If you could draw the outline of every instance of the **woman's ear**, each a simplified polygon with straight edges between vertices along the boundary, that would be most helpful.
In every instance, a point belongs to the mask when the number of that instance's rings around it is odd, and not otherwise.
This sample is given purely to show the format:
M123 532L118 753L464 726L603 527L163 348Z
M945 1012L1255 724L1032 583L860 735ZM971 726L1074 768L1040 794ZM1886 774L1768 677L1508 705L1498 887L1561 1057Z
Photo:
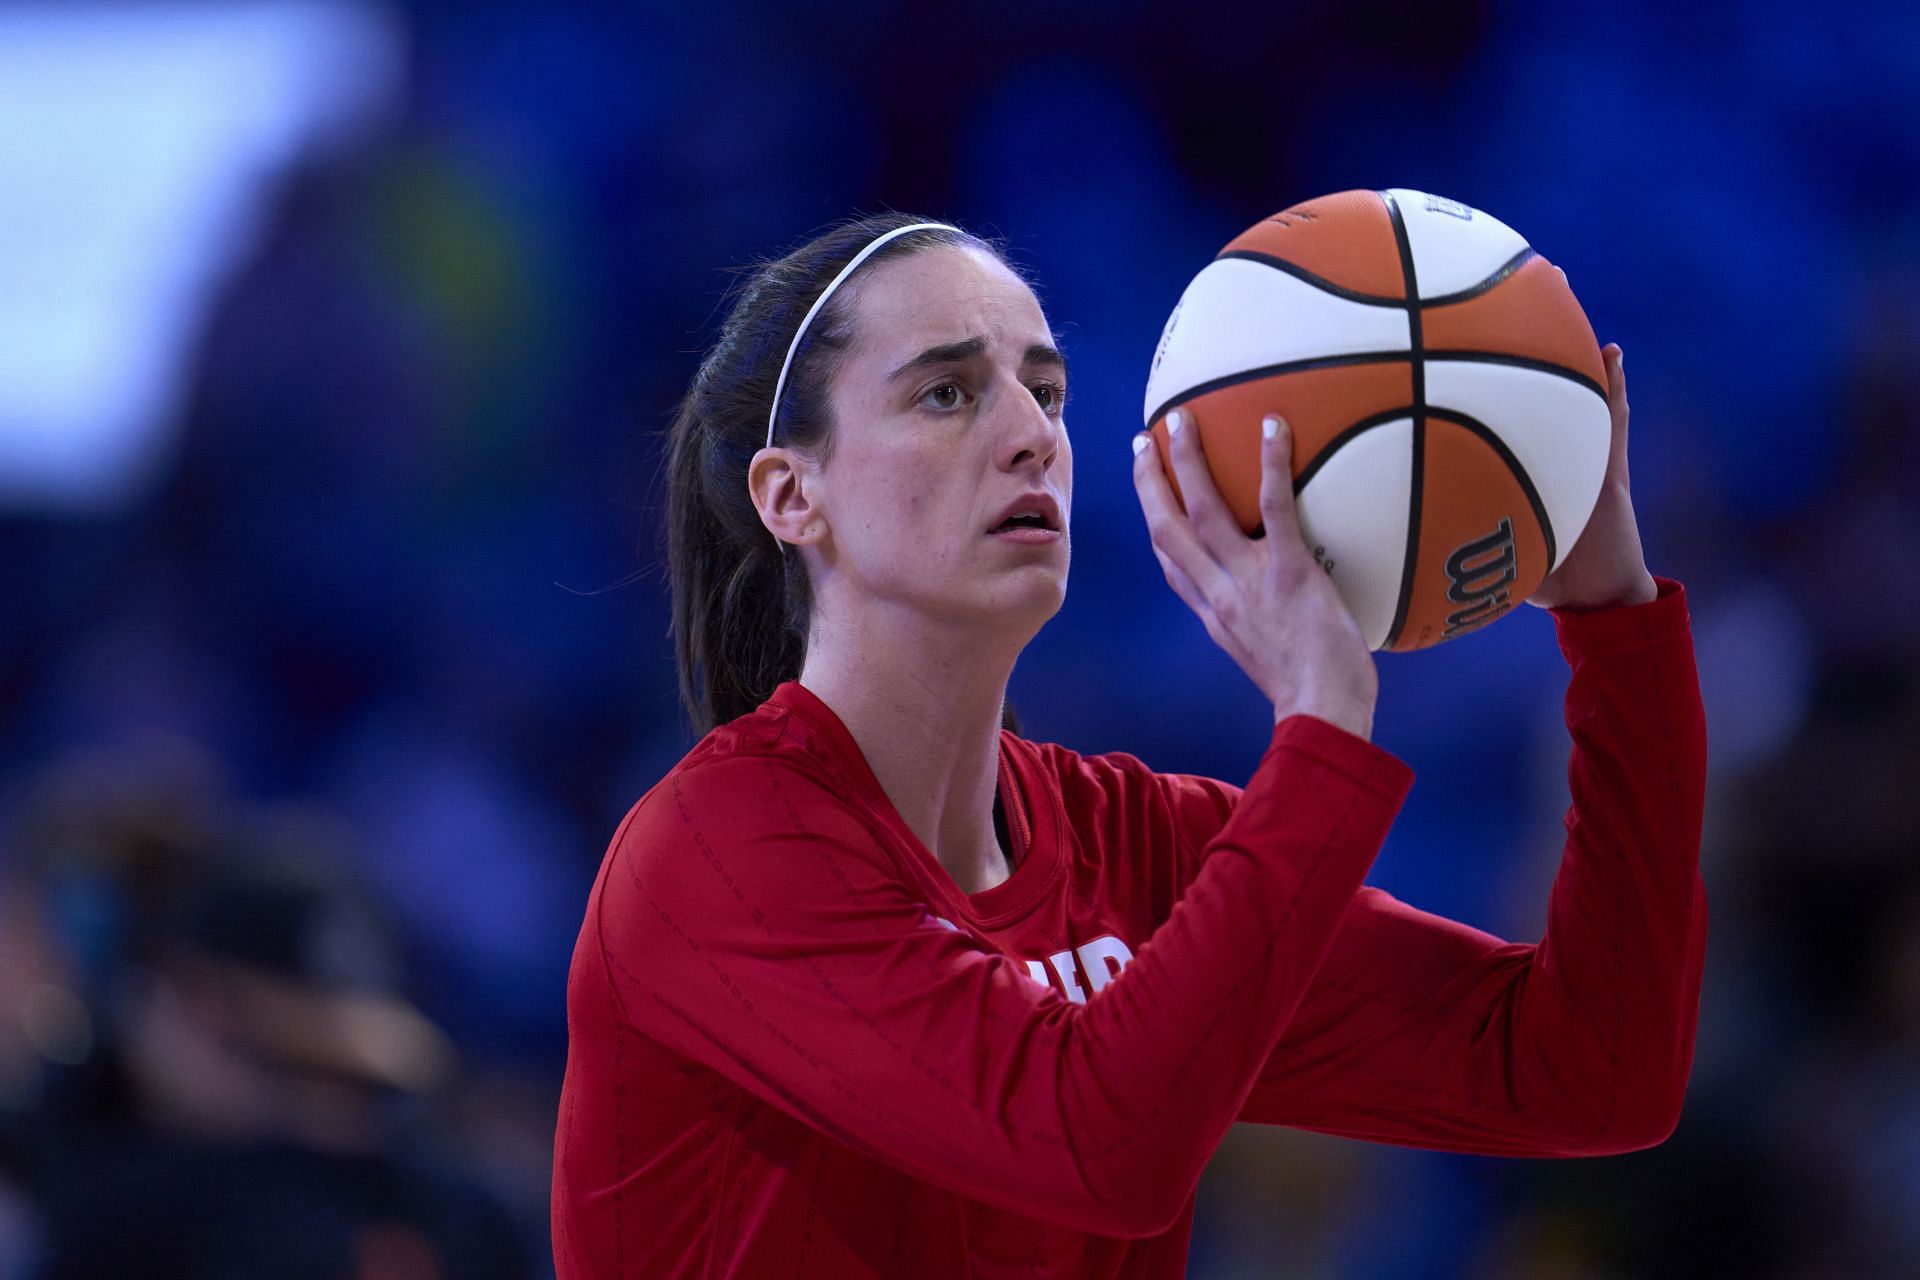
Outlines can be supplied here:
M751 496L763 524L779 541L797 546L817 543L826 536L827 524L818 491L818 469L814 463L787 447L761 448L749 464L748 482Z

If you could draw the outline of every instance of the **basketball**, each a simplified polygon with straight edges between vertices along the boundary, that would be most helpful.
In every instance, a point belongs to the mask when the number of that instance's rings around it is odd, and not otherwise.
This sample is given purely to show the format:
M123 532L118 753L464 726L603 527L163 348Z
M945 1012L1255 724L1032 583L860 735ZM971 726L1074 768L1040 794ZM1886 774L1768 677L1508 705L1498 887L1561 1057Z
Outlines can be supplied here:
M1591 328L1563 274L1499 219L1449 199L1407 189L1344 192L1308 201L1263 220L1233 240L1190 282L1165 326L1148 378L1144 414L1177 497L1165 419L1173 408L1186 409L1224 502L1247 534L1259 534L1260 422L1278 412L1292 427L1294 486L1302 530L1374 649L1405 651L1429 646L1482 627L1531 594L1576 542L1596 502L1609 454L1610 422L1603 357Z

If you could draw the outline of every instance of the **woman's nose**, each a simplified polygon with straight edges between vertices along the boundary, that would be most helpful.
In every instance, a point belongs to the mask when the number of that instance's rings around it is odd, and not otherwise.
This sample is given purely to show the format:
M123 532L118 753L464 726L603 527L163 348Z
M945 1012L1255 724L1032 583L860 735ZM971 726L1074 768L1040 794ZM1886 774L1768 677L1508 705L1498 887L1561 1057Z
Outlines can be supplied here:
M1005 425L1006 435L1001 444L1002 462L1009 470L1039 459L1043 470L1051 466L1059 450L1062 427L1058 419L1049 415L1023 386L1010 415L1015 421Z

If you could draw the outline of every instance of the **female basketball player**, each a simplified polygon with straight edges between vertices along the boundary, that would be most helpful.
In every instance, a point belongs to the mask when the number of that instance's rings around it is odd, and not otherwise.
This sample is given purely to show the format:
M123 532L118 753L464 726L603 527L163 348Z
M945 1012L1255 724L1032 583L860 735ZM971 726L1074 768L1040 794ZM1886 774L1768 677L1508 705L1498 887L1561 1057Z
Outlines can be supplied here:
M1063 602L1072 484L1065 367L1034 294L994 247L959 230L891 217L851 222L758 271L735 305L673 425L669 522L681 689L704 738L626 817L594 887L570 976L571 1047L557 1135L552 1228L559 1276L1173 1277L1183 1274L1198 1177L1237 1119L1456 1151L1517 1155L1617 1153L1659 1143L1676 1123L1691 1058L1707 914L1697 866L1705 741L1683 596L1645 570L1627 485L1625 392L1617 348L1607 351L1615 432L1606 490L1581 542L1541 589L1571 666L1572 813L1542 942L1518 945L1419 911L1362 883L1412 779L1404 765L1368 742L1377 681L1358 629L1298 537L1283 428L1263 445L1265 539L1241 536L1213 491L1191 431L1176 437L1173 461L1193 515L1179 511L1152 448L1134 457L1138 493L1167 579L1274 706L1275 731L1246 785L1155 772L1127 753L1088 757L1002 729L1005 685L1021 649Z

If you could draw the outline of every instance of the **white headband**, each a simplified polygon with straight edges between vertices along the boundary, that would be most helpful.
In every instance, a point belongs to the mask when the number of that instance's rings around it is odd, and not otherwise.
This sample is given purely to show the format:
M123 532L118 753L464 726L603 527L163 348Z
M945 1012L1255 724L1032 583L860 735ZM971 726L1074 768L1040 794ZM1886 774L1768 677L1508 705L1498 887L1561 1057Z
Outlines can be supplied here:
M882 234L868 244L844 266L813 304L801 322L789 346L776 386L769 414L767 447L771 447L785 382L798 346L816 315L841 285L867 258L892 240L914 231L940 229L960 231L948 224L918 223L897 228Z

